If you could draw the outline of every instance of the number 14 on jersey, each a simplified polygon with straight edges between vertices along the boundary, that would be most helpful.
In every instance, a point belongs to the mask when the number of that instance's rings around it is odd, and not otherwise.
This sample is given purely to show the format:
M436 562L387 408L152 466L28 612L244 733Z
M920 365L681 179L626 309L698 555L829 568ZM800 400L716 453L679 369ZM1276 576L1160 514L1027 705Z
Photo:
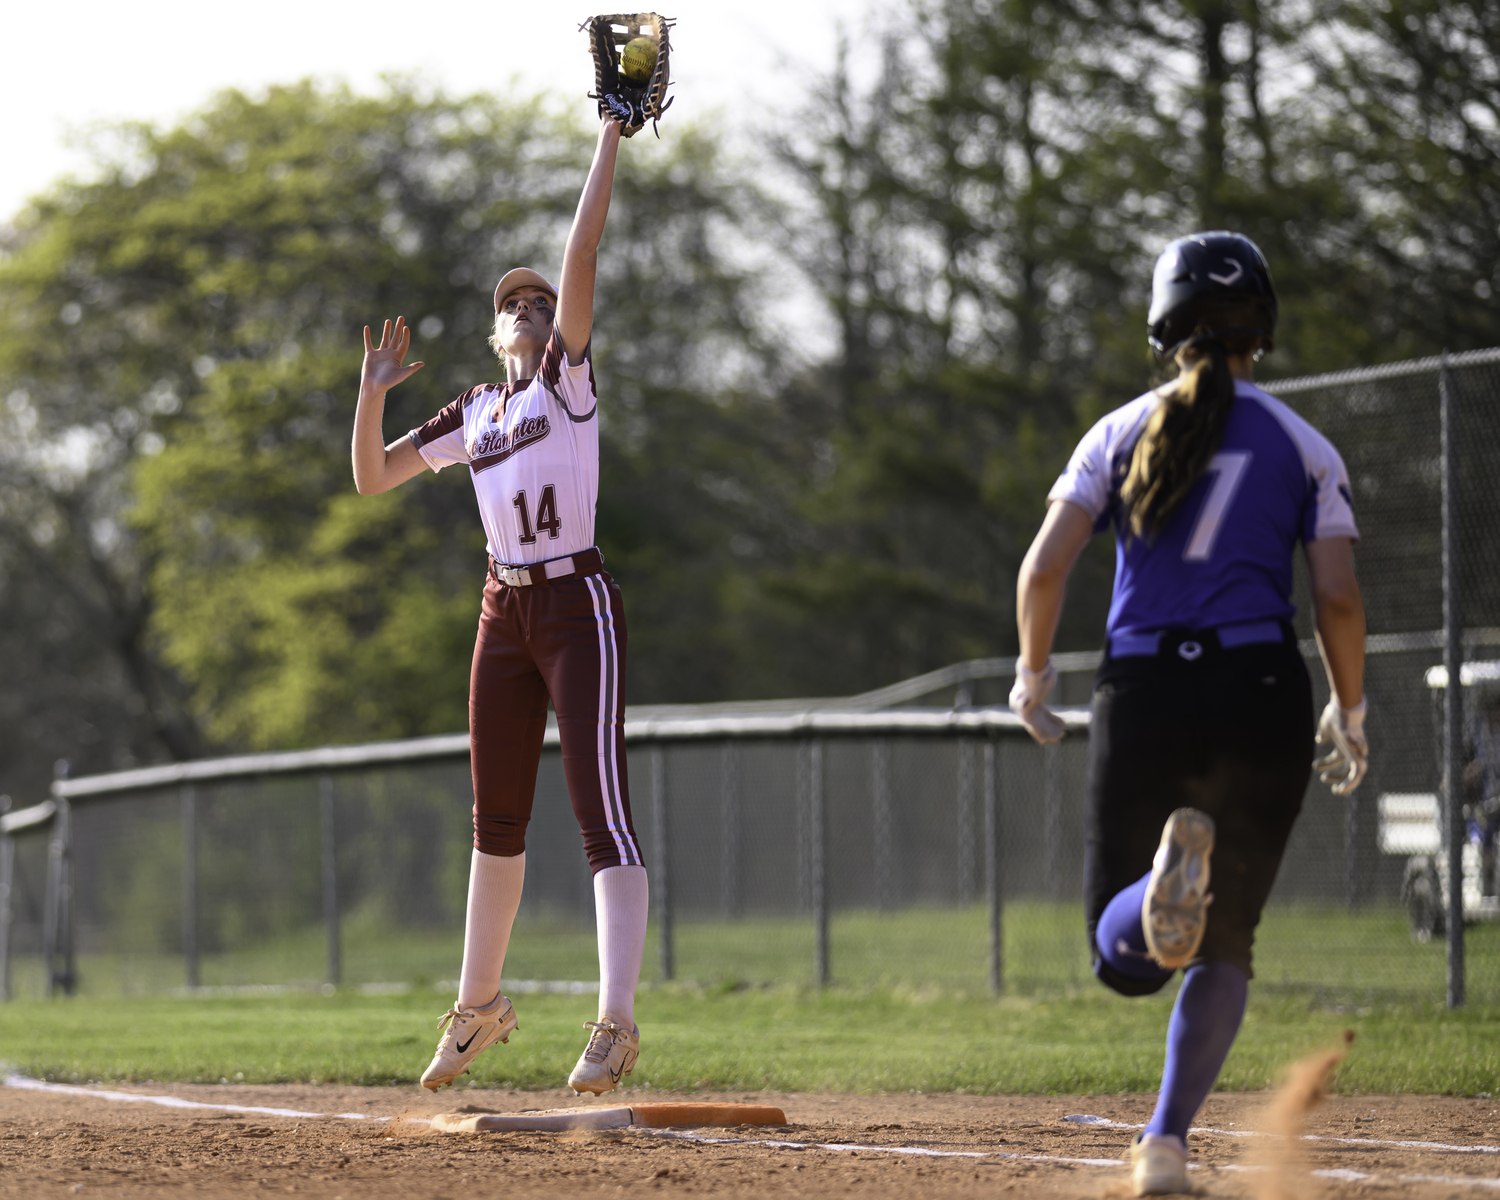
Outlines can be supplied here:
M562 523L557 513L554 485L549 484L542 488L533 519L528 509L528 499L524 490L517 493L513 500L513 505L517 510L521 530L519 541L523 544L534 544L538 539L538 533L546 532L551 539L558 539Z

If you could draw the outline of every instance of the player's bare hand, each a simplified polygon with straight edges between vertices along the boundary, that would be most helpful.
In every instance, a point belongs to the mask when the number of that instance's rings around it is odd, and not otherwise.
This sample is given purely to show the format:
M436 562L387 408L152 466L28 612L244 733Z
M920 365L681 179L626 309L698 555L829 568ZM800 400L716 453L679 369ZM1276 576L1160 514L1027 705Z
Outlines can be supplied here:
M373 345L370 326L364 326L365 353L361 381L361 391L372 390L383 393L402 382L424 366L423 362L403 364L410 345L410 330L402 316L398 316L393 324L389 319L385 320L379 346Z

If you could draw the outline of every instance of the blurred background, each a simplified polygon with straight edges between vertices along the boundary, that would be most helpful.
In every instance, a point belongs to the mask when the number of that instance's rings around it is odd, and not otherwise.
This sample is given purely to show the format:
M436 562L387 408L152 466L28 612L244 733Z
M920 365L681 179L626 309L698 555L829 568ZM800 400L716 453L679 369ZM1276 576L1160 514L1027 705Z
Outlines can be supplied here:
M1246 0L810 3L769 29L762 9L706 2L678 5L676 104L661 128L626 145L602 253L595 340L603 451L598 541L628 600L633 706L855 695L959 661L1014 653L1014 575L1062 462L1087 425L1155 380L1143 337L1151 262L1168 239L1195 228L1243 229L1269 256L1283 303L1278 347L1261 368L1269 381L1500 344L1500 10L1492 0L1275 5ZM76 776L207 756L461 732L484 549L469 481L451 470L376 498L354 495L347 456L364 325L404 312L427 368L389 398L385 432L392 439L497 370L485 344L494 279L519 262L554 272L594 138L590 69L575 15L440 3L412 16L302 2L235 19L173 4L24 13L26 53L3 84L18 134L0 193L0 789L19 807L44 797L61 758ZM1436 630L1436 373L1415 397L1333 388L1303 405L1355 460L1356 508L1390 513L1381 587L1372 634ZM1431 725L1422 673L1440 651L1413 642L1396 681L1411 747L1386 759L1394 786L1432 791ZM1098 649L1113 553L1099 538L1075 575L1059 647ZM1485 499L1492 422L1474 418L1471 495ZM931 902L968 903L958 868ZM1474 412L1495 412L1492 380L1476 384ZM1475 564L1494 523L1474 510ZM1474 568L1479 606L1498 581ZM464 797L448 819L461 847ZM1360 888L1329 878L1342 904Z

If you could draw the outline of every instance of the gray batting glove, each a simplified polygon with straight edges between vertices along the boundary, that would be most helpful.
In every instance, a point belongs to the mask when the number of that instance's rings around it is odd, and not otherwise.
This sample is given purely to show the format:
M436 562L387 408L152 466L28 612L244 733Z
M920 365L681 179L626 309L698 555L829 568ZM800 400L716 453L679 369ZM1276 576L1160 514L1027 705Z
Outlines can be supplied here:
M1312 762L1321 782L1329 786L1334 794L1342 796L1355 791L1368 769L1368 744L1364 729L1367 702L1363 699L1355 708L1341 709L1335 695L1329 701L1320 718L1316 740L1319 747L1328 747L1328 752Z
M1050 661L1042 671L1032 672L1018 658L1016 681L1009 697L1009 707L1021 720L1036 741L1044 745L1058 743L1065 733L1065 727L1061 719L1045 706L1046 697L1056 682L1057 674Z

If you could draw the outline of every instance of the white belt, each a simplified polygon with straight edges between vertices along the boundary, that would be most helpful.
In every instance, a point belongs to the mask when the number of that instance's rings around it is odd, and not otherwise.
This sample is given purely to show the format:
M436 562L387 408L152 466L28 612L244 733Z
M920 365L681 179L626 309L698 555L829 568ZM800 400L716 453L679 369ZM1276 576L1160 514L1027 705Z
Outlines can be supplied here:
M596 572L602 567L602 556L596 547L583 552L524 566L510 566L491 560L491 571L500 582L511 587L524 587L542 584L552 579Z

